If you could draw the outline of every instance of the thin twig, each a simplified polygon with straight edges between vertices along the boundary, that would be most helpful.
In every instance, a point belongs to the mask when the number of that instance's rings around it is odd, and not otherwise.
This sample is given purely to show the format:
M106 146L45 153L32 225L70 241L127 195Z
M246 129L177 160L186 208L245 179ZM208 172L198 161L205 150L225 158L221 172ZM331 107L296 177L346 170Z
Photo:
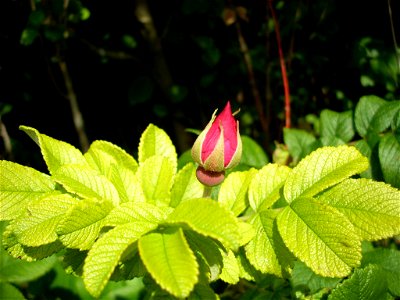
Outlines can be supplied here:
M237 21L236 26L238 37L239 44L247 71L249 84L255 101L255 105L260 121L263 132L268 133L269 125L265 116L264 108L261 99L259 90L257 86L252 61L248 47L243 35L241 29L239 21Z
M70 75L67 66L66 62L64 60L60 60L58 63L62 74L67 92L66 98L67 98L70 104L73 120L74 125L78 135L80 144L82 151L86 152L89 147L89 141L86 134L84 126L84 122L79 106Z
M279 24L272 4L272 0L267 0L268 2L268 6L269 8L273 19L275 30L277 42L280 61L281 70L283 83L284 87L285 101L285 127L290 129L291 125L291 109L289 83L286 69L285 60L283 53L281 40L280 33Z
M400 74L400 55L398 49L395 31L393 21L391 5L391 0L388 0L388 8L390 24L394 47L396 60L397 60L397 74ZM398 85L398 83L397 76L395 76L395 81L397 87Z
M12 145L11 140L5 125L1 119L0 117L0 136L2 137L4 144L5 154L5 158L11 161L15 160L13 158L13 156Z

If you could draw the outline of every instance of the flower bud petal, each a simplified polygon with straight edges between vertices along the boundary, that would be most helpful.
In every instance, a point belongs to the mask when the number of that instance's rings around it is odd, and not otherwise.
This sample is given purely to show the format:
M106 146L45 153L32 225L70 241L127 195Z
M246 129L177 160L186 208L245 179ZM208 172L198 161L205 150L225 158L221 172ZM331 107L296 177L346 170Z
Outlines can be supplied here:
M214 172L205 170L203 167L198 167L196 171L196 176L199 181L203 184L210 187L215 186L221 183L224 179L225 171L219 172Z

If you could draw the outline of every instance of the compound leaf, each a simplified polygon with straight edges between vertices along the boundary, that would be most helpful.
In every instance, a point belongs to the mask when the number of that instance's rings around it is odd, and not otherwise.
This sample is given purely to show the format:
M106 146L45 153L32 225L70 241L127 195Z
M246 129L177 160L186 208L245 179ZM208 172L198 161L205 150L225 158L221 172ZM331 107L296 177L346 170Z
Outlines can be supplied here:
M277 218L278 229L281 236L286 245L294 254L317 274L327 277L343 277L349 275L353 267L359 266L361 258L361 245L360 238L355 232L353 226L347 218L334 208L321 203L317 202L311 198L301 198L292 202L291 205L284 208Z
M352 223L358 235L365 240L376 240L392 236L400 233L400 191L384 183L366 179L347 179L320 196L318 200L336 208L340 212Z
M31 202L54 193L56 183L49 176L29 167L24 166L8 161L0 160L0 220L10 220L18 216Z
M299 197L308 197L313 196L330 187L355 174L362 172L368 168L368 159L365 157L354 147L344 145L337 147L323 147L318 149L305 158L294 168L287 178L284 188L284 195L287 202L289 203Z
M181 228L170 228L161 233L157 232L148 234L140 238L138 243L140 256L147 270L158 284L164 289L176 297L183 298L188 296L193 289L198 280L198 265L194 254L188 244Z

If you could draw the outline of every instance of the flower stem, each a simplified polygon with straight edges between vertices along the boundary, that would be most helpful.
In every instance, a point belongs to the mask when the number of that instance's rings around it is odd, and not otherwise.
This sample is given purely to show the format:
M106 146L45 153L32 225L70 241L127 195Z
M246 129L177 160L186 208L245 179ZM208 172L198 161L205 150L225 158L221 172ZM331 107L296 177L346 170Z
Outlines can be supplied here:
M212 187L204 185L203 198L211 198Z

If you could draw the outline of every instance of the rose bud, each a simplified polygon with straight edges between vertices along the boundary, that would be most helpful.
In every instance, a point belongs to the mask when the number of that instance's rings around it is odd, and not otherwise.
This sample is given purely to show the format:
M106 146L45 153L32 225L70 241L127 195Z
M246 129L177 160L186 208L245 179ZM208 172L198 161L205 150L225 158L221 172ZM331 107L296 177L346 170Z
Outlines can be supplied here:
M210 121L203 131L199 135L194 144L191 152L193 160L199 164L197 172L197 177L204 185L212 186L216 185L223 181L224 177L224 171L237 165L240 161L242 153L242 143L239 132L239 125L233 116L231 110L230 102L228 101L222 112L217 117L215 111Z

